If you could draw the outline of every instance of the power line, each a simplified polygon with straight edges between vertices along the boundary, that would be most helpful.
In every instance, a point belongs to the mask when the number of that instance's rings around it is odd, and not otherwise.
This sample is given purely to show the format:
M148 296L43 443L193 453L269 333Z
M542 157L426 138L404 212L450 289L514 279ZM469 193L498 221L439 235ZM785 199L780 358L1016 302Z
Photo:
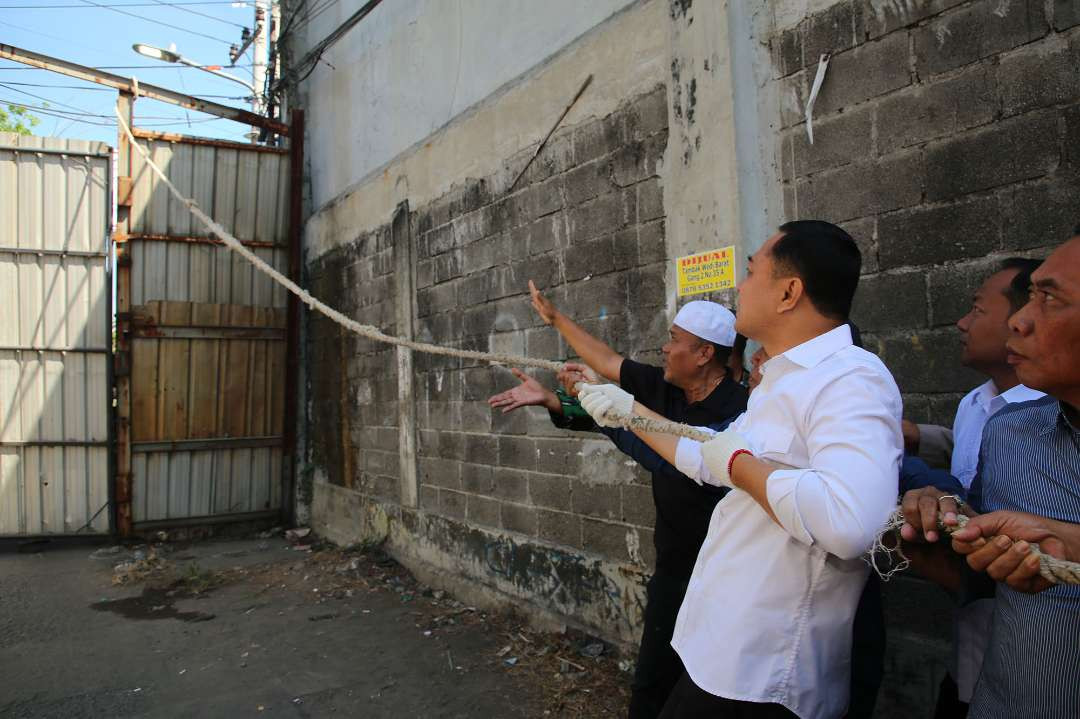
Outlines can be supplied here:
M62 89L88 91L109 92L117 92L113 88L93 86L63 85L36 83L17 82L8 80L0 84L6 86L14 86L31 87L51 89ZM204 99L218 99L241 100L247 100L250 96L221 95L209 94L200 94L192 96Z
M300 74L299 78L292 81L296 83L302 82L314 71L324 52L331 47L378 6L383 0L369 0L351 15L339 26L311 48L294 66L292 70L285 74L278 82L278 86L286 83L290 76L295 79ZM301 73L301 68L307 67L306 72Z
M193 35L209 39L229 45L233 44L231 41L189 29L179 25L175 25L124 10L119 9L115 6L103 5L92 0L81 0L86 4L91 6L110 10L116 13L128 16L148 22L163 26Z
M228 25L238 27L243 29L247 26L231 21L222 19L209 14L194 10L162 0L154 0L159 5L164 6L206 18Z
M322 14L338 2L338 0L325 0L322 4L308 9L305 16L293 30L296 31L308 26ZM288 32L289 28L288 26L278 35L283 35ZM299 11L292 16L295 18ZM291 25L291 19L289 24Z
M306 3L298 7L284 24L282 28L279 32L279 41L291 33L295 33L309 25L320 15L340 0L315 0L314 4L309 7ZM293 28L293 24L302 13L305 15Z
M110 120L115 120L114 115L95 113L69 105L64 106L72 109L67 110L51 107L41 107L27 104L10 99L0 98L0 104L21 107L31 111L60 116L67 118L73 116ZM229 118L220 118L216 117L191 120L174 116L160 116L147 115L138 117L140 120L163 121L170 121L161 124L203 123Z
M177 65L161 64L159 65L138 65L116 66L98 66L92 69L101 70L116 70L121 69L128 70L132 69L155 70L169 70L174 69L199 70L202 68L184 65ZM43 68L19 65L18 66L0 67L0 70L43 70ZM245 64L239 64L231 67L251 67L253 64L247 63Z
M31 106L24 105L20 103L7 101L0 99L0 104L23 108L34 113L72 122L103 127L116 127L116 122L115 118L111 120L106 115L92 115L82 116L74 114L63 114ZM199 124L223 120L228 118L215 118L198 119L189 121L182 119L165 122L140 122L139 127L166 127L180 125ZM91 117L96 119L85 119Z
M192 120L188 119L177 119L166 122L161 122L139 123L143 127L163 127L177 125L185 125L202 124L212 122L228 120L228 118L212 117L214 118L201 118Z
M61 85L7 81L5 85L10 85L43 88L67 89L91 91L110 92L116 92L112 88L92 86L66 85Z
M18 107L35 113L67 120L74 120L91 124L108 126L110 123L99 120L94 121L77 119L81 117L105 118L108 116L89 113L72 113L60 110L55 111L21 103L11 100L0 98L0 104L11 107Z
M0 20L1 24L50 39L55 40L91 51L98 54L105 54L101 48L89 46L68 38L58 36L32 28L12 23L6 20Z
M82 108L77 107L29 92L16 87L12 87L4 83L0 83L0 87L2 87L39 100L71 109L76 111L83 112Z
M56 4L48 5L33 4L29 5L0 5L0 9L63 9L84 8L82 4ZM200 2L169 2L159 3L175 7L190 6L218 6L233 5L237 0L204 0ZM137 3L114 4L101 4L100 7L107 8L153 7L155 3L145 2L135 2Z

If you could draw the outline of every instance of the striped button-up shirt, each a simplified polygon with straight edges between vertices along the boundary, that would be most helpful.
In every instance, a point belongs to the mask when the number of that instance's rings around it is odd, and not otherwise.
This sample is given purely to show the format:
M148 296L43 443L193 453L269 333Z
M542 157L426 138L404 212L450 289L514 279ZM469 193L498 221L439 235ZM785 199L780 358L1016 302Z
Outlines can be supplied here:
M1022 717L1029 718L1080 718L1080 586L1058 585L1035 595L1018 592L1001 583L997 587L990 643L968 715L973 719ZM1080 523L1080 431L1068 421L1058 401L1048 397L1007 407L990 419L983 434L979 472L972 486L969 499L978 511L1017 510L1072 523Z

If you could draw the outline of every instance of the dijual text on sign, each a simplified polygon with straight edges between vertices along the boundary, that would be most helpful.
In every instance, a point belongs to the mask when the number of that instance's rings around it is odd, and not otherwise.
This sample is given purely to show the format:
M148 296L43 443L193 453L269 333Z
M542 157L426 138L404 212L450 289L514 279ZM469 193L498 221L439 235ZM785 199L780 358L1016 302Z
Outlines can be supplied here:
M678 295L683 296L733 288L735 284L734 259L734 245L723 248L681 257L676 260Z

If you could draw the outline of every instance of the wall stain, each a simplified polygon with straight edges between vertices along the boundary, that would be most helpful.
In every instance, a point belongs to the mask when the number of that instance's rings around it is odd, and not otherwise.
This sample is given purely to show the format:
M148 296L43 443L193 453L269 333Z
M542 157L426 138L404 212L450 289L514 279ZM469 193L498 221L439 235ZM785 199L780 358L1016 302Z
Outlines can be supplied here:
M693 4L693 0L672 0L670 7L670 15L672 19L686 18ZM693 20L692 16L687 19L688 24L692 24Z

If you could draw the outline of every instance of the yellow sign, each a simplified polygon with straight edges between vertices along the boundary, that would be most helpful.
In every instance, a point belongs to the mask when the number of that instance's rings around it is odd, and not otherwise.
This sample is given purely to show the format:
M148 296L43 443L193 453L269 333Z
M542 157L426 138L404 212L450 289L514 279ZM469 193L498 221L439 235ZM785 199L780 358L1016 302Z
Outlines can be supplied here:
M676 262L678 295L683 296L733 288L735 286L734 245L723 248L678 258Z

